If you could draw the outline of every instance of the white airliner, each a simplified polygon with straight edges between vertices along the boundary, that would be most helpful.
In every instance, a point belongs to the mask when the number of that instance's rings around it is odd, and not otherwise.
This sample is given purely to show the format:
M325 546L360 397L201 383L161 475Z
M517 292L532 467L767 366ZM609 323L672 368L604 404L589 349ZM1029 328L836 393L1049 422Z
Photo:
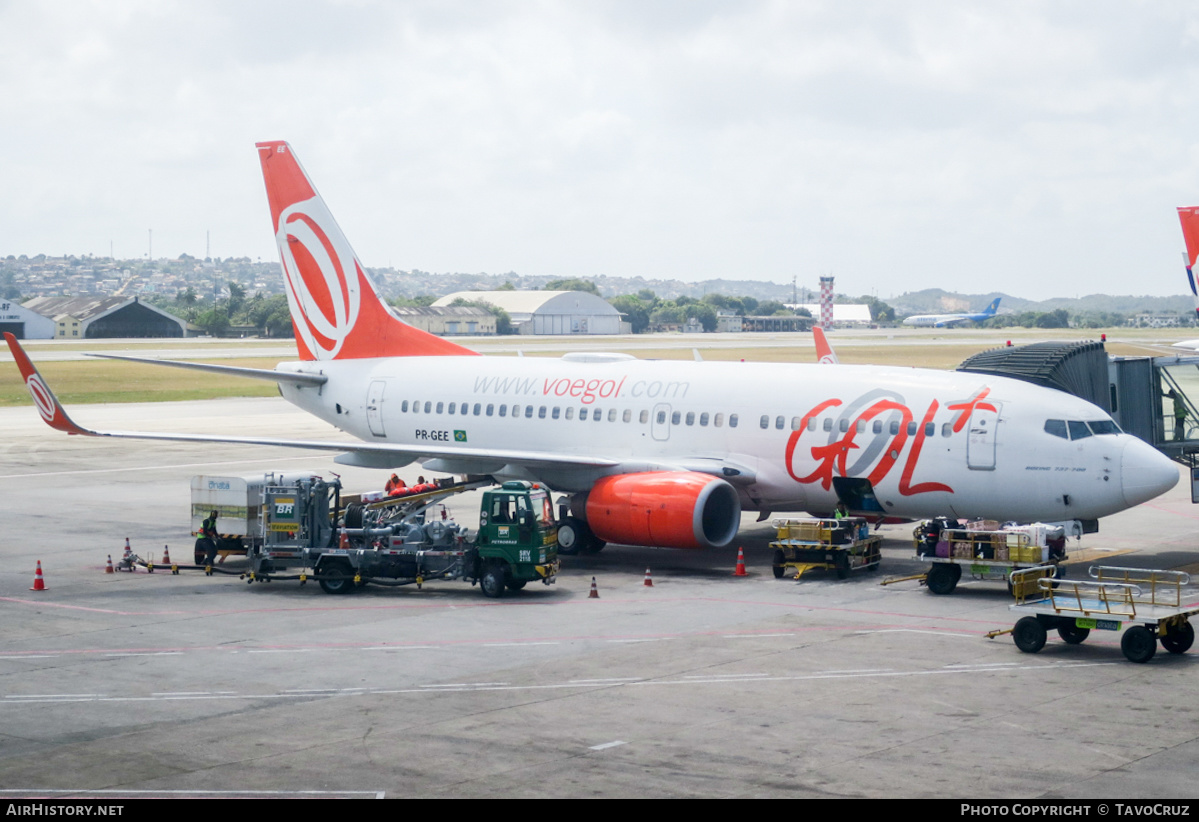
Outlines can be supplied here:
M974 313L938 314L910 316L903 321L904 325L924 327L945 327L964 322L982 322L996 315L1001 298L996 298L982 312Z
M1122 432L1103 410L1074 396L1017 380L969 373L873 366L639 360L620 354L571 354L560 359L487 357L400 323L382 302L338 226L286 142L258 144L300 357L271 371L189 363L168 364L274 380L287 400L361 439L361 443L88 430L72 422L12 336L5 335L41 415L52 427L75 434L164 440L242 442L342 452L339 463L390 469L419 460L427 470L539 481L571 498L571 515L563 521L558 538L567 552L615 543L681 547L722 547L735 540L743 510L830 512L840 497L853 509L877 517L914 518L942 515L1022 521L1094 520L1150 500L1178 483L1178 467L1147 444Z

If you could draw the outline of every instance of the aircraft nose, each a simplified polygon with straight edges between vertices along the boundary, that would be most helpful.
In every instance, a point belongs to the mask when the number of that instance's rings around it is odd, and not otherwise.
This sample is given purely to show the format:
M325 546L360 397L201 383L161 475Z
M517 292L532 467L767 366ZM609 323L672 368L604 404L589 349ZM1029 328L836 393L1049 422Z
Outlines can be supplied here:
M1179 480L1179 468L1174 462L1143 441L1131 437L1124 447L1121 459L1121 483L1124 500L1129 507L1135 506L1157 497L1174 487Z

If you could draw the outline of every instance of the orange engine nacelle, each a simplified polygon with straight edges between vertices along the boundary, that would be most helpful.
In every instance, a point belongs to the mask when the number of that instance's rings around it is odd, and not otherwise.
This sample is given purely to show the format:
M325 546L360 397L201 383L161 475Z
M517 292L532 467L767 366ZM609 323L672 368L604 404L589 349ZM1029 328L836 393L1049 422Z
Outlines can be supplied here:
M741 509L737 492L729 483L710 475L693 472L648 472L605 477L596 482L588 494L585 507L587 524L596 536L606 541L627 544L685 548L721 548L732 542L739 528Z

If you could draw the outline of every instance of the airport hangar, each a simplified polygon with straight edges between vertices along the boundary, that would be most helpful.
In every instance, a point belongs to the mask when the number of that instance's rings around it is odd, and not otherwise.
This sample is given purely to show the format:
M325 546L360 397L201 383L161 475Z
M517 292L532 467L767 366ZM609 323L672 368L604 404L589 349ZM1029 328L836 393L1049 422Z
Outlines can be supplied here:
M502 309L507 312L517 333L532 335L611 335L629 331L627 327L622 329L621 316L617 309L600 297L584 291L470 291L452 293L433 302L434 307L450 307L458 298L469 302L484 302Z
M23 304L24 309L50 322L49 334L42 324L29 325L24 330L28 339L75 339L186 337L186 325L185 321L151 305L141 302L137 297L107 296L46 296L35 298ZM31 333L36 328L38 334Z

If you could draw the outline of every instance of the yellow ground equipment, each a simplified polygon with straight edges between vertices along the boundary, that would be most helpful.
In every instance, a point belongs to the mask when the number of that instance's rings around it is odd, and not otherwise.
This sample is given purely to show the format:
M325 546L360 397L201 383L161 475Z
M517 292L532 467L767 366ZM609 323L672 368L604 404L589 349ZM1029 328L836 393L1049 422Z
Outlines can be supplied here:
M816 568L834 571L839 579L845 579L851 571L877 570L881 557L881 536L870 536L867 520L859 517L848 517L840 519L801 518L774 519L777 539L769 545L774 549L772 566L775 578L782 578L788 569L794 571L794 579L799 579L806 571Z
M1128 660L1139 663L1148 662L1155 654L1158 642L1170 653L1179 654L1186 652L1194 642L1194 629L1189 619L1199 611L1199 594L1188 588L1189 576L1179 571L1093 566L1088 571L1090 579L1077 581L1054 580L1035 568L1016 571L1011 575L1017 602L1009 608L1022 616L1011 631L1017 648L1027 653L1036 653L1044 647L1049 629L1056 629L1062 640L1070 644L1080 644L1094 630L1123 631L1120 648Z

